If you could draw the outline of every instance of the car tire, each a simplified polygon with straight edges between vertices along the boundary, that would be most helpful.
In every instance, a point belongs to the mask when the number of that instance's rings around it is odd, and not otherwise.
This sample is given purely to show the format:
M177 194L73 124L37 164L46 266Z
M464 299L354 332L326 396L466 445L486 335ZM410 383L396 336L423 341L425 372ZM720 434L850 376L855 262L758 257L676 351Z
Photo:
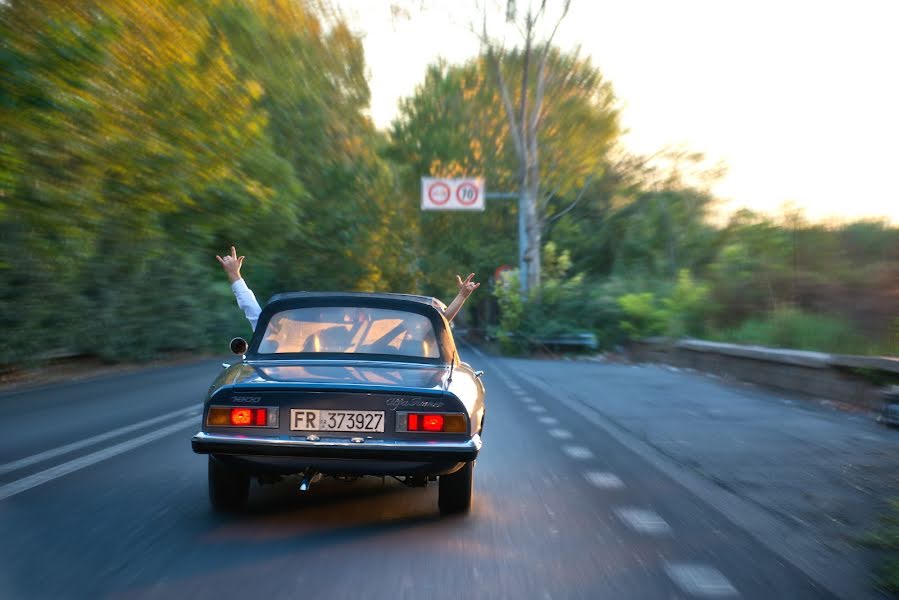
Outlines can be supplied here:
M473 476L475 461L466 463L460 470L448 475L439 476L438 504L441 514L447 514L464 513L469 511L471 507L473 486Z
M236 470L223 463L212 456L208 457L208 482L209 496L212 507L217 511L228 512L238 511L246 505L248 499L250 478L247 474Z

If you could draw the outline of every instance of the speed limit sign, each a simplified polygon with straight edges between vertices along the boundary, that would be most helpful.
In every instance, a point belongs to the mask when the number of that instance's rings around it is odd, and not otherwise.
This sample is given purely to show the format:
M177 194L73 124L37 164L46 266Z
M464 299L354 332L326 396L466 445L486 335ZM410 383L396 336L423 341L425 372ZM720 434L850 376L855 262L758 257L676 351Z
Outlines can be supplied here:
M477 186L469 182L466 182L459 185L456 189L456 197L459 203L464 206L471 206L475 204L479 198L480 194Z
M472 210L483 211L485 206L484 197L484 181L479 178L456 178L452 179L434 178L422 178L421 204L422 210Z

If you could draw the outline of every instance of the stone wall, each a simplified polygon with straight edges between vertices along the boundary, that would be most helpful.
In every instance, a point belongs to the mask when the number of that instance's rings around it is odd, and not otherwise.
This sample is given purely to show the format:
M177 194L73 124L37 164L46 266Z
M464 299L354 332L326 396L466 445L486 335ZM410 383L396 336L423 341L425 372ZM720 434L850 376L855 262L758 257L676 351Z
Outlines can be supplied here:
M631 350L632 359L642 362L657 362L714 374L778 389L854 405L869 411L881 412L885 401L883 386L872 383L871 378L860 375L858 370L888 378L899 378L899 358L834 355L816 352L777 349L693 340L671 340L663 338L653 338L635 343Z

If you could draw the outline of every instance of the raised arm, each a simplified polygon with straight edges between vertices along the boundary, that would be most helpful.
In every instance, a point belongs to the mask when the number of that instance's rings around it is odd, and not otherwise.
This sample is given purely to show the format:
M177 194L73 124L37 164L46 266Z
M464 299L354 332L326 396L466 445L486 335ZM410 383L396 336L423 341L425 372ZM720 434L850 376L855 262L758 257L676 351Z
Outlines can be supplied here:
M261 308L252 291L250 290L241 276L240 271L245 256L237 256L236 249L232 246L230 255L220 256L216 255L217 261L221 264L227 275L239 307L244 311L246 317L255 331L258 318L261 313Z
M448 321L452 321L462 307L466 299L470 296L473 291L479 287L480 283L476 283L472 281L475 274L471 273L464 281L457 274L457 282L459 287L459 291L457 295L443 313Z

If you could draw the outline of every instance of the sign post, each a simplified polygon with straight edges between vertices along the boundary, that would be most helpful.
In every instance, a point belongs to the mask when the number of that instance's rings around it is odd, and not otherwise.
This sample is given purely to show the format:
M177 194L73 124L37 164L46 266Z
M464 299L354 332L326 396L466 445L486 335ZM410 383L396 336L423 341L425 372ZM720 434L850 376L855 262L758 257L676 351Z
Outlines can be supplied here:
M432 178L422 177L421 210L432 210L481 211L485 209L485 194L483 178L458 178L454 179Z
M504 192L485 193L484 182L482 178L439 178L421 177L421 206L423 210L485 211L485 199L519 199L518 223L519 261L519 278L523 296L527 265L524 260L526 244L526 233L524 214L521 200L518 193Z

